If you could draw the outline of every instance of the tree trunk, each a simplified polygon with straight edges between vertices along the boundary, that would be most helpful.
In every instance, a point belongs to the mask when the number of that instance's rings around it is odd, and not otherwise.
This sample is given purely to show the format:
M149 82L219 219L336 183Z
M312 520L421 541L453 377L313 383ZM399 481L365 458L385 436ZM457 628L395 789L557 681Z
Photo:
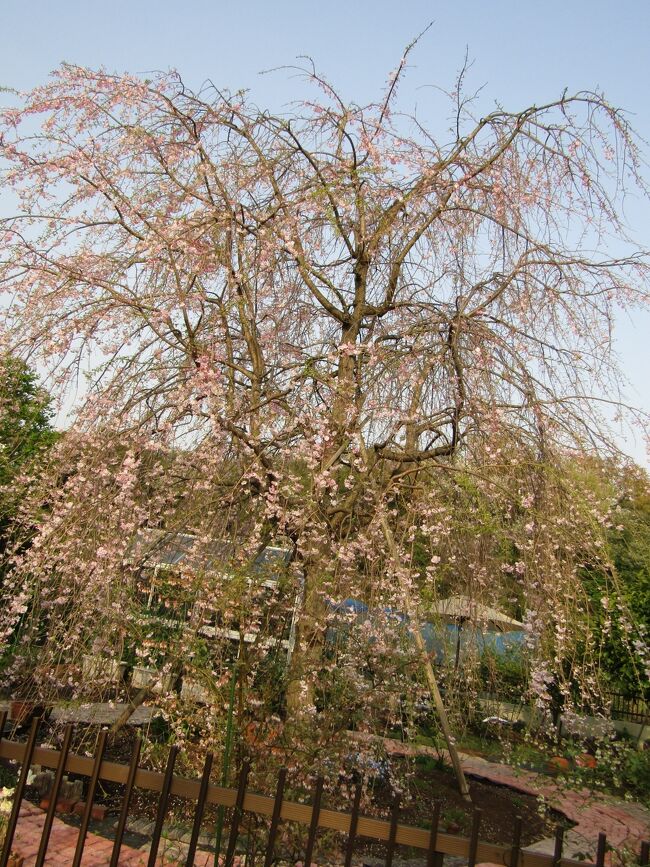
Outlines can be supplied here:
M125 709L115 721L111 727L110 732L111 737L114 737L126 724L138 707L142 705L152 691L153 684L144 687L138 691L134 697L127 705Z
M307 710L313 708L315 701L315 673L322 662L324 630L323 624L326 618L326 610L318 590L318 575L314 566L306 562L304 569L304 581L302 596L297 606L295 629L295 641L288 667L288 679L286 691L287 711L290 720L299 720Z
M449 753L461 794L465 800L471 801L471 797L450 726L446 712L427 650L421 632L419 619L417 615L411 617L414 635L414 639L424 670L429 690L433 700Z
M425 674L430 693L438 716L460 791L464 799L471 802L471 798L467 782L464 774L447 715L430 659L421 633L419 616L417 612L417 605L413 604L410 598L405 596L405 607L413 632L414 640ZM399 560L392 531L385 517L381 519L382 530L395 565L399 565Z

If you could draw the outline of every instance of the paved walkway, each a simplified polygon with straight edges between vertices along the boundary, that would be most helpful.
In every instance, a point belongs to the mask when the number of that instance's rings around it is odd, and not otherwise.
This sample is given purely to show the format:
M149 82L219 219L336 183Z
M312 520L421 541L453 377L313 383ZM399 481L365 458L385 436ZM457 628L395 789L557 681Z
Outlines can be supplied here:
M617 849L625 847L638 852L641 842L650 836L650 810L637 803L622 801L598 792L593 792L586 789L571 789L563 785L560 778L555 779L546 775L489 762L483 758L462 754L462 765L466 773L538 797L542 796L548 805L564 814L575 826L565 834L564 855L570 857L578 857L582 855L595 859L595 851L599 833L606 832L608 844ZM554 839L540 841L529 849L553 853Z
M24 867L32 867L35 863L46 813L31 803L23 801L16 830L13 849L25 858ZM69 867L72 861L78 837L78 828L67 824L55 817L51 833L45 865L56 867ZM106 867L109 863L113 845L113 841L92 833L88 833L82 861L83 867ZM162 840L160 854L156 862L159 867L173 867L185 863L184 850L177 845ZM121 849L119 864L131 867L146 867L149 855L148 848L140 850L124 845ZM197 852L194 863L198 867L207 867L214 864L214 854L206 852Z

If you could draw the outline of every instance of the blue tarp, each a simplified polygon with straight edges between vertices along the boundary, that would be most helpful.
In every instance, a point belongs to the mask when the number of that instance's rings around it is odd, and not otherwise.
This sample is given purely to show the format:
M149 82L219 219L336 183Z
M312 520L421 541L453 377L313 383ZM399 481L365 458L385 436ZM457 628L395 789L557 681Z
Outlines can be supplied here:
M505 631L481 630L465 624L460 630L460 658L464 657L471 653L481 653L488 651L500 656L519 652L524 644L524 632L520 630ZM369 619L376 622L386 618L402 624L408 629L409 619L407 615L390 608L372 610L362 601L349 598L338 602L331 600L327 603L331 611L341 615L340 624L328 628L328 640L335 643L339 635L348 633L353 624L360 624ZM455 624L435 624L425 621L421 626L421 631L427 650L438 663L442 663L446 658L454 660L459 638L459 627Z

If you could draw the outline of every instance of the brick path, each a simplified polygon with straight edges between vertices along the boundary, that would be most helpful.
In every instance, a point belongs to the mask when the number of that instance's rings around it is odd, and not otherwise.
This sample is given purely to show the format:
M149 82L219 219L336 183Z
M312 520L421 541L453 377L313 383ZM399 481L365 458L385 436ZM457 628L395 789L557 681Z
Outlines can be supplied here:
M15 835L13 849L25 858L25 867L33 867L35 862L45 818L45 812L31 803L23 801ZM78 837L78 829L55 817L51 833L45 864L60 867L67 867L71 864ZM105 867L109 864L113 841L88 832L82 862L83 867ZM123 844L118 864L133 867L146 867L149 851L135 849ZM172 867L178 863L179 852L178 844L167 844L174 851L167 856L161 844L161 853L156 863L161 866ZM213 864L214 856L207 852L198 852L195 858L195 867L206 867Z
M594 855L599 832L605 832L609 844L616 848L627 847L638 851L641 841L650 837L650 810L637 803L622 801L598 792L593 792L586 789L569 789L561 783L561 778L554 779L546 775L489 762L483 758L461 754L463 769L469 774L535 796L543 796L547 804L563 813L575 826L565 836L565 854L573 858L582 852ZM554 840L544 840L528 848L538 851L553 851Z

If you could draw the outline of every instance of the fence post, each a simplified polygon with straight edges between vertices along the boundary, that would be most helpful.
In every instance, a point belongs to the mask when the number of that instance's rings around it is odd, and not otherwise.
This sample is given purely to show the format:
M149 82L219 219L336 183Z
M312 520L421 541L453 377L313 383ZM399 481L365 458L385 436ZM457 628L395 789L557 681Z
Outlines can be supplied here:
M200 832L200 828L206 802L210 775L213 762L213 752L208 752L206 756L201 781L190 841L186 861L186 867L193 867L196 849Z
M352 811L350 819L350 825L346 849L346 854L344 863L345 867L351 867L352 860L356 838L358 822L360 801L362 792L362 787L360 783L356 788Z
M41 867L44 863L52 827L57 803L66 763L71 743L73 731L73 724L68 724L65 729L63 740L53 783L49 796L49 802L46 816L41 836L40 844L35 863L35 867Z
M312 811L305 858L305 867L311 867L311 860L318 828L318 824L324 781L323 777L318 777L315 785L314 794L312 805Z
M93 802L95 797L100 770L104 755L107 737L107 729L100 732L96 749L92 772L86 796L86 803L81 823L75 852L72 864L72 867L80 867L83 851L85 844L92 811Z
M273 856L274 846L278 828L287 773L287 768L282 767L279 772L274 805L264 863L264 867L271 867Z
M32 721L30 732L23 756L23 762L15 794L11 812L6 831L4 845L0 859L0 867L7 867L17 823L28 774L30 769L41 718L36 716Z
M564 830L561 826L557 826L556 828L553 861L553 867L558 867L562 858L562 854L564 838Z
M650 862L650 841L643 841L641 845L639 864L643 867L647 867Z
M481 812L479 809L475 809L473 813L472 825L470 835L468 858L468 867L475 867L478 844L479 832L481 816Z
M400 802L400 796L396 794L391 807L391 815L389 837L387 847L387 852L385 864L385 867L392 867L392 863L395 846Z
M155 867L158 850L164 822L173 775L174 766L179 750L178 746L173 745L170 749L161 791L159 799L156 819L153 833L151 847L147 867Z
M518 867L521 846L522 824L522 817L516 816L513 834L513 839L510 856L509 867Z
M243 808L243 804L245 795L250 767L249 760L244 760L240 774L236 799L229 835L228 845L225 862L225 867L232 867L234 860L235 850Z
M431 824L427 860L427 867L442 867L444 855L438 852L436 848L441 808L441 804L438 800L434 806Z
M119 820L116 829L115 838L109 867L118 867L118 861L123 837L126 825L131 796L138 767L142 741L140 737L135 740L132 752Z

